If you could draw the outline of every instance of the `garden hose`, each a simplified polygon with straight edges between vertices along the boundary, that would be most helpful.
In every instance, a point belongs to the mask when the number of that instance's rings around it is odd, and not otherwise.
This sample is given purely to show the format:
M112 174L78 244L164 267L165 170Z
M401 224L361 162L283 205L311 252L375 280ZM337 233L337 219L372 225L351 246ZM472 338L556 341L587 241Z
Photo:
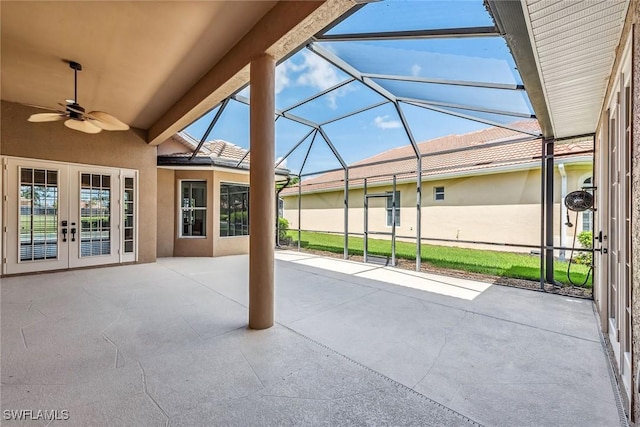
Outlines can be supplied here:
M591 274L593 270L593 257L592 257L587 274L583 282L579 285L574 282L571 278L570 273L576 242L577 234L577 229L574 233L573 242L568 265L567 272L567 277L570 284L574 286L584 287L588 281ZM575 223L578 223L578 213L576 210L576 218Z

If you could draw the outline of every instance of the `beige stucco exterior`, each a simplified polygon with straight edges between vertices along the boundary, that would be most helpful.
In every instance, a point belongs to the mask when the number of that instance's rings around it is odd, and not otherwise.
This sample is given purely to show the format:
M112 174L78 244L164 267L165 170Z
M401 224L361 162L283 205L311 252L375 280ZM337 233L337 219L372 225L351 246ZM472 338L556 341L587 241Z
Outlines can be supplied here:
M157 189L156 148L147 144L142 133L135 129L123 132L105 132L95 135L89 135L68 129L60 122L32 124L26 121L29 116L41 110L10 102L2 101L1 118L0 155L25 158L121 168L134 169L139 171L138 180L139 199L138 262L153 262L156 258L156 220ZM5 250L3 246L2 251L3 259Z
M525 170L422 181L422 238L518 244L537 246L540 241L540 169L533 168ZM343 189L312 193L303 193L301 203L301 229L306 230L344 232ZM416 182L401 182L396 185L400 195L400 223L396 228L397 237L415 237L417 216L416 195ZM361 187L349 190L349 233L364 233L364 191ZM387 226L387 212L384 198L369 198L369 232L390 232L392 228ZM566 164L568 192L581 188L583 180L591 174L591 164ZM561 176L556 169L554 218L556 243L560 244L560 235L566 218L561 216ZM298 198L296 193L284 196L284 215L288 220L292 229L298 229ZM368 186L368 194L392 192L392 185ZM567 237L572 238L575 230L581 231L582 218L580 216L576 227L564 229ZM489 247L459 242L436 242L440 244L480 248ZM512 251L529 252L531 248L490 246L494 249ZM434 200L435 187L445 187L445 200ZM382 235L371 235L375 238L390 238ZM575 214L571 213L571 221L575 223Z
M249 236L220 237L220 183L244 184L249 185L249 172L237 172L214 169L173 169L161 167L158 171L158 187L159 191L158 200L158 242L157 251L159 257L184 256L193 256L204 257L243 254L248 253L249 245ZM184 180L206 181L207 189L206 237L179 237L179 218L180 183Z

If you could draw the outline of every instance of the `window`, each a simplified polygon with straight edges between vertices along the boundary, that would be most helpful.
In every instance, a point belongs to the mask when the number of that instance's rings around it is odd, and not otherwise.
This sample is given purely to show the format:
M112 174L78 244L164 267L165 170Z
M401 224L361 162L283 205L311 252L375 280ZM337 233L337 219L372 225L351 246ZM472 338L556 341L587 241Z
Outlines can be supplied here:
M180 228L181 232L180 237L206 237L206 202L207 196L206 181L181 181L181 224Z
M81 173L80 202L80 256L83 257L105 255L111 254L111 175Z
M124 253L134 253L135 233L134 203L135 191L135 184L134 177L125 177L124 180L124 225L123 229L124 235L123 242L124 240Z
M445 188L443 187L434 187L434 200L438 201L445 200Z
M239 236L244 236L249 235L249 187L245 185L231 184L226 184L222 183L220 189L220 237Z
M386 199L387 226L392 227L392 221L393 199L392 192L387 192L388 195ZM395 191L395 225L400 227L400 191Z
M592 223L593 213L591 210L587 210L583 212L582 213L582 231L591 231L592 229ZM583 183L583 188L587 188L592 186L592 180L590 176L589 178L585 179Z

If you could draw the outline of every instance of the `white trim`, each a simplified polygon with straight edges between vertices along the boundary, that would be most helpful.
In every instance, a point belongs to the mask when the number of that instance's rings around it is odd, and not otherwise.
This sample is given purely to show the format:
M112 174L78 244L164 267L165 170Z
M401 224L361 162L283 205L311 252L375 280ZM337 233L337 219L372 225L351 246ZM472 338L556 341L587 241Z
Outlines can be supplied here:
M6 269L7 265L6 261L7 241L8 243L7 237L8 227L5 221L7 217L8 201L8 160L6 157L2 157L0 163L2 166L2 171L0 171L1 180L0 191L0 196L3 198L0 202L0 225L2 228L2 235L1 239L2 245L2 249L0 252L1 260L0 258L1 274L7 274Z
M159 169L177 170L200 171L215 171L231 173L235 173L245 175L249 175L251 170L245 169L240 169L231 167L211 166L206 166L200 165L196 166L172 165L160 165L156 167ZM275 177L283 177L285 178L291 174L278 173L274 171Z
M554 136L556 127L554 121L554 115L551 110L551 106L547 92L547 88L540 64L540 60L537 48L537 41L533 32L530 14L528 7L527 0L521 0L523 12L529 38L531 42L533 55L535 60L536 67L540 81L544 97L548 112L549 119L552 127L552 133Z
M206 179L177 179L178 193L177 215L178 227L178 234L177 238L182 239L207 239L207 234L208 232L206 222L206 218L209 208L208 206L200 207L184 208L182 205L183 200L182 193L182 182L205 182L205 204L209 194L208 184L209 181ZM198 210L204 211L206 216L204 221L205 233L203 236L183 236L182 217L183 209Z
M630 79L631 74L631 57L632 37L629 35L622 53L621 60L616 69L613 69L613 63L612 65L612 69L609 76L612 77L615 73L615 77L613 80L613 84L611 84L611 79L609 86L611 89L603 103L600 116L608 109L610 108L613 102L613 97L619 93L620 77L623 76ZM624 72L628 70L628 74Z

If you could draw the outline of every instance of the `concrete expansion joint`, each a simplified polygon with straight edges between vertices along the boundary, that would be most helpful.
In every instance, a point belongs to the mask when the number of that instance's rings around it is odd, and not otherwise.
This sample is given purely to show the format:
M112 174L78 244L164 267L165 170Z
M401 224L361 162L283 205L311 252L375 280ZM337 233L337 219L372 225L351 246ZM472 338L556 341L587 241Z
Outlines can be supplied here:
M25 349L28 349L28 347L26 339L24 332L24 328L21 328L20 331L23 343L25 347Z
M141 373L144 394L148 397L161 412L166 419L165 423L165 427L169 427L170 422L170 418L166 412L151 394L148 392L146 382L146 374L142 365L138 360L138 365L140 369Z
M574 335L540 327L533 325L488 314L449 305L432 301L428 301L415 297L407 296L408 298L412 298L421 301L424 306L428 308L427 304L434 304L439 306L457 310L470 314L480 316L521 326L534 329L540 331L546 332L593 343L598 343L598 340L595 340ZM402 295L402 294L391 292L398 295Z
M262 380L259 376L255 370L253 366L248 359L244 353L240 349L240 352L245 361L248 365L252 371L256 378L259 382L261 386L261 389L265 389L265 386Z
M465 310L463 314L458 320L446 333L442 344L439 350L438 354L429 368L423 377L419 381L415 383L413 387L415 387L423 381L429 374L440 358L444 349L447 344L448 338L454 329L458 327L466 317L469 312Z
M115 356L114 369L118 369L119 349L117 345L103 332L102 335L103 339L112 345L115 349Z
M182 277L215 294L222 297L227 300L237 304L244 308L249 308L244 304L210 287L206 284L201 282L194 278L188 275L184 274L177 270L175 270L165 266L162 267L166 269L177 274Z
M204 339L201 335L182 315L178 315L179 318L193 331L201 342L205 340Z
M370 368L335 350L330 347L315 340L281 323L277 323L277 324L312 343L322 348L377 376L398 388L409 392L422 399L430 403L467 422L471 425L479 427L484 427L482 424L458 412L447 406L428 397L423 394L418 392L412 388L400 383L377 371Z

